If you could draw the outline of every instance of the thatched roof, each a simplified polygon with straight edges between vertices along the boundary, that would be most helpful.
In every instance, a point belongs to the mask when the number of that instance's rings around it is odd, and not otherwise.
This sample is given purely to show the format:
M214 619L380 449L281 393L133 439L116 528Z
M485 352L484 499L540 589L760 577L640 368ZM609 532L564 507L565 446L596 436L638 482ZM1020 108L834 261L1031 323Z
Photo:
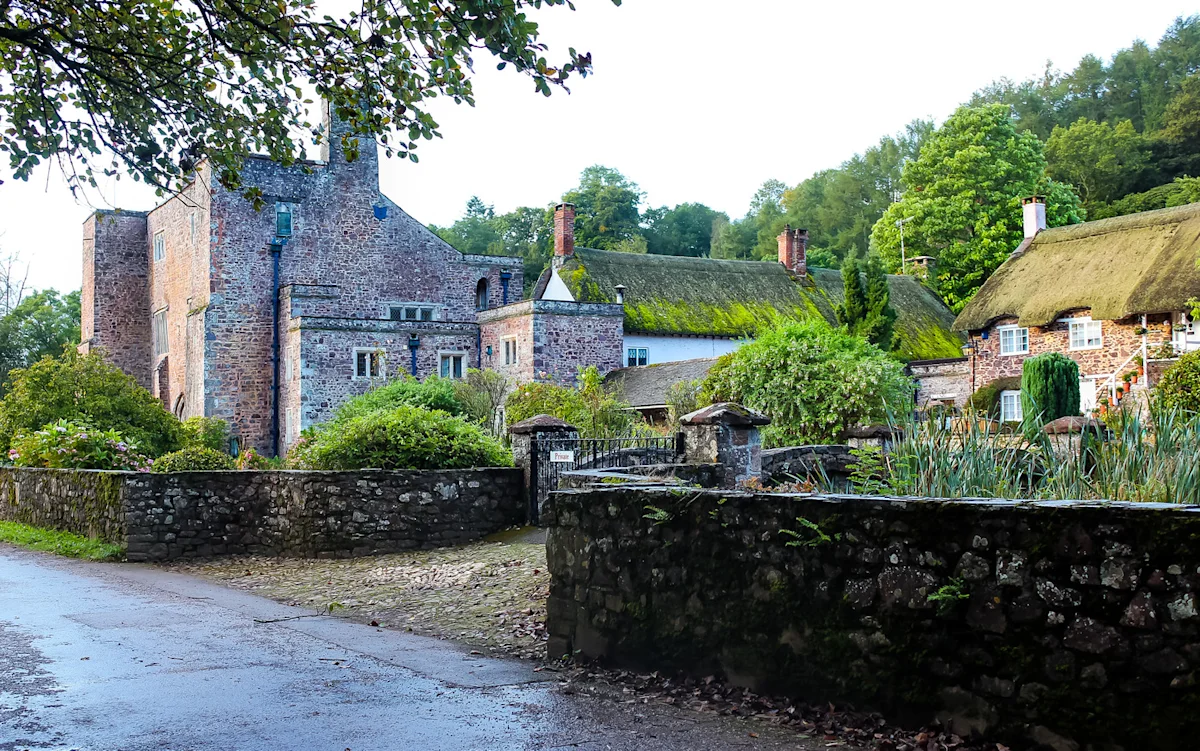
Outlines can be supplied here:
M1200 203L1044 230L1022 244L993 274L955 320L955 330L980 330L999 318L1016 317L1023 326L1045 326L1068 310L1089 308L1094 319L1117 320L1137 314L1174 312L1186 309L1189 297L1200 296L1200 269L1196 268L1200 250Z
M716 362L718 358L702 358L643 366L621 368L611 372L605 378L605 384L619 389L622 399L633 407L641 408L666 406L667 402L667 391L676 384L705 378L709 370Z
M836 324L834 305L843 298L840 271L814 268L803 278L795 278L780 263L624 253L578 248L559 273L578 302L615 302L615 286L625 286L625 332L634 334L733 337L750 337L780 319L804 320L816 316ZM898 315L899 354L907 360L930 359L959 356L962 340L948 329L954 317L935 294L911 276L889 276L892 304Z
M625 285L625 333L733 337L751 336L781 317L800 319L816 316L828 318L833 313L823 295L806 295L783 267L776 263L625 253L578 248L559 273L578 302L615 302L615 285Z

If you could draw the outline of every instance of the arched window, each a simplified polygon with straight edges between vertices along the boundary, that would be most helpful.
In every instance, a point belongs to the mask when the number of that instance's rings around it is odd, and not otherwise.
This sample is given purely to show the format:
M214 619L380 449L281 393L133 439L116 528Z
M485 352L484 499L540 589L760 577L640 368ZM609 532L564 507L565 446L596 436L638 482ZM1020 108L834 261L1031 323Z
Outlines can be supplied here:
M489 292L487 279L480 279L477 286L476 293L476 309L481 311L488 309L489 305L488 296Z

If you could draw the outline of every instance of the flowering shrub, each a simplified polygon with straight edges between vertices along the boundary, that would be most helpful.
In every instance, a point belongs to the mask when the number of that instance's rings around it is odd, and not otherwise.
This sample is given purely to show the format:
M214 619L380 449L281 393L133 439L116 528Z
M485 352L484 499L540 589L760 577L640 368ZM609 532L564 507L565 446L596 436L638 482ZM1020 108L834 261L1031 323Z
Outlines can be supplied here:
M189 471L216 471L231 470L235 469L233 457L226 453L202 446L192 446L176 452L172 452L154 460L151 471L155 473L165 473Z
M243 450L236 460L236 469L241 470L277 470L284 468L284 463L282 459L278 458L267 457L260 454L253 448L248 448Z
M14 466L27 467L150 471L150 460L113 430L97 430L85 425L64 420L60 420L37 431L16 436L7 455Z

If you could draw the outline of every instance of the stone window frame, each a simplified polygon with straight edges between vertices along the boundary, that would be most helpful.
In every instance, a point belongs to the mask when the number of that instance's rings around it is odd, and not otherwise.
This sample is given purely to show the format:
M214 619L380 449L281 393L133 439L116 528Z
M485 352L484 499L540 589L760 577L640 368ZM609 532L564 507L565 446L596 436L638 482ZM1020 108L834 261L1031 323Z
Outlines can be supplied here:
M504 350L503 363L506 366L519 365L520 361L518 345L518 338L515 334L511 336L506 336L501 338L501 342Z
M386 364L387 360L385 348L377 347L353 347L351 352L352 380L357 381L385 378L387 371ZM360 374L360 355L369 355L365 361L367 365L366 374Z
M152 239L153 259L155 262L164 261L166 254L165 231L160 230L155 232Z
M627 347L626 358L626 367L644 366L649 364L649 347Z
M439 377L448 378L456 380L464 379L469 366L468 351L460 349L438 350L438 368L437 373ZM452 363L449 369L444 369L443 364L448 358L462 358L461 367L459 375L454 375L454 369ZM445 370L446 374L442 375Z
M1000 356L1020 356L1029 354L1029 331L1027 327L1022 327L1016 324L1008 324L995 327L999 345L999 352ZM1005 349L1005 333L1019 334L1022 335L1024 340L1024 348L1006 352Z
M1102 349L1104 345L1103 328L1103 320L1095 320L1088 316L1070 318L1065 320L1068 325L1068 350L1073 351L1082 351ZM1080 346L1076 346L1075 330L1077 326L1084 329L1081 339L1084 344ZM1087 344L1091 339L1088 328L1094 324L1096 334L1096 344Z
M400 302L390 302L385 305L383 319L393 321L428 322L444 320L444 308L441 304L428 301L404 301ZM418 314L418 318L408 318L404 317L396 318L392 316L392 311L398 309L409 309L430 310L431 318L425 319Z
M1000 392L1000 418L1002 422L1021 422L1023 418L1023 411L1020 397L1021 393L1020 390L1005 390ZM1014 408L1011 417L1007 417L1005 411L1005 403L1006 399L1012 399Z
M155 359L160 356L169 354L169 336L167 316L168 306L165 306L153 312L151 321L152 337L152 347Z

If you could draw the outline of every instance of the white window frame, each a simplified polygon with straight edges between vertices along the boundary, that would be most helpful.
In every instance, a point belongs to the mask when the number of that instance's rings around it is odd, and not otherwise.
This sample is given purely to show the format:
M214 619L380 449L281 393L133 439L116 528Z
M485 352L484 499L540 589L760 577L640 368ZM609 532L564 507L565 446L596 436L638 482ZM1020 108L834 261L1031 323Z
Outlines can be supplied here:
M429 302L404 302L390 303L386 306L385 315L385 320L420 322L428 322L441 320L441 305ZM407 318L407 313L409 309L417 311L417 318ZM392 314L396 309L401 310L401 318L394 318ZM422 318L421 313L426 310L430 312L430 319Z
M163 307L153 313L151 322L152 328L152 344L154 357L169 354L169 328L167 318L168 307Z
M165 234L162 230L154 234L152 242L153 244L153 258L155 262L161 261L165 259Z
M357 347L352 350L352 380L372 380L386 377L386 354L383 348L377 347ZM366 373L361 373L359 367L360 355L368 355L366 362L367 366Z
M468 353L461 350L445 350L438 353L438 373L439 377L460 380L466 377L466 372L469 367ZM461 358L461 372L457 375L454 374L453 358ZM448 361L452 364L448 368L444 368L444 363Z
M1000 418L1002 422L1021 422L1023 419L1023 411L1021 401L1021 392L1018 390L1006 390L1001 392L1000 397ZM1006 400L1012 400L1014 408L1010 413L1006 413Z
M1067 319L1068 327L1068 349L1074 351L1103 349L1103 334L1102 321L1093 320L1090 316ZM1083 334L1080 340L1084 343L1080 346L1076 346L1076 327L1083 328ZM1094 325L1095 329L1094 344L1089 344L1093 339L1089 334L1089 328Z
M503 364L507 366L519 365L519 357L517 345L517 336L510 336L508 337L503 337L501 341L504 352L503 357Z
M627 347L626 361L627 367L643 366L649 364L649 347Z
M1017 356L1029 354L1029 332L1028 328L1015 325L1005 325L996 327L996 333L999 340L999 352L1001 356ZM1011 334L1014 343L1018 337L1023 337L1024 349L1015 349L1011 351L1005 351L1005 334Z

